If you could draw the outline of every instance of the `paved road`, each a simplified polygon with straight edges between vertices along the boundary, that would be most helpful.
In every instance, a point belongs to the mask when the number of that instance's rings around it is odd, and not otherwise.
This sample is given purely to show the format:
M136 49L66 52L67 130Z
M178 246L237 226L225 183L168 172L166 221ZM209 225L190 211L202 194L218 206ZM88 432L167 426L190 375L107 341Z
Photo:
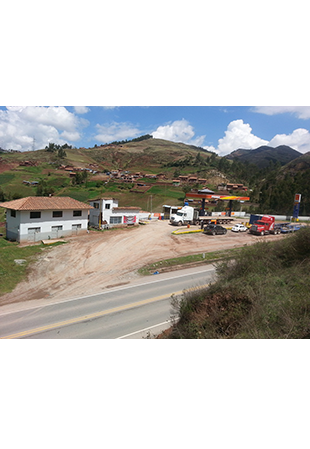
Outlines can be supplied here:
M12 307L4 306L0 308L0 338L7 338L94 338L105 338L109 339L122 338L143 338L169 327L172 310L170 300L172 294L181 294L184 289L200 287L209 283L214 277L214 268L209 265L199 268L172 272L144 279L125 287L111 289L100 294L53 303L46 304L43 300L17 304Z

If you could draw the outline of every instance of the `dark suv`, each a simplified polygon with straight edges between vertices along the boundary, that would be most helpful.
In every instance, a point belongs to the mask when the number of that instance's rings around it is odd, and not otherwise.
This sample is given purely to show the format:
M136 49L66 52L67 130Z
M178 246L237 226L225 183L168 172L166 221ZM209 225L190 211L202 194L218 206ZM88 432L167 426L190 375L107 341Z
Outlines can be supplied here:
M206 234L214 235L225 234L227 233L227 229L222 226L213 224L210 224L205 227L203 232Z

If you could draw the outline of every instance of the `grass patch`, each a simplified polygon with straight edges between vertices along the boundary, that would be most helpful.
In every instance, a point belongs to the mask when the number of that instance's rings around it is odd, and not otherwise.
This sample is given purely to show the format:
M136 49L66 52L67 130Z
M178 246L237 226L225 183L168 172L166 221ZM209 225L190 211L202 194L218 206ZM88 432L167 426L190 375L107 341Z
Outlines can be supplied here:
M251 246L240 248L233 259L227 259L217 263L217 281L206 289L192 293L184 294L179 300L173 299L173 305L177 312L179 320L171 329L170 338L198 338L225 339L229 338L248 339L310 338L310 279L309 275L310 265L310 228L305 228L292 235L275 242L259 242Z
M44 246L43 244L35 245L21 248L17 242L9 242L1 237L0 242L0 295L10 292L15 288L17 284L26 278L27 274L27 269L30 263L34 261L38 255L42 253ZM22 264L18 264L13 260L21 260L21 259L26 261Z
M11 182L14 179L15 175L11 173L5 172L6 173L1 173L0 176L0 185L4 185L3 184Z
M210 263L210 261L214 261L222 259L223 257L228 258L233 258L237 252L240 251L240 248L235 248L222 251L218 251L198 254L179 257L164 260L153 263L139 269L138 273L142 275L150 275L159 270L164 268L182 265L190 263L201 263L203 262Z
M53 247L61 245L67 242L56 242L48 246L47 246L42 243L35 245L20 247L18 242L10 242L3 238L0 238L0 295L11 292L15 288L18 283L22 281L27 277L29 265L34 262L39 255L42 254L42 251L47 251ZM21 264L16 263L15 260L22 260L26 261Z

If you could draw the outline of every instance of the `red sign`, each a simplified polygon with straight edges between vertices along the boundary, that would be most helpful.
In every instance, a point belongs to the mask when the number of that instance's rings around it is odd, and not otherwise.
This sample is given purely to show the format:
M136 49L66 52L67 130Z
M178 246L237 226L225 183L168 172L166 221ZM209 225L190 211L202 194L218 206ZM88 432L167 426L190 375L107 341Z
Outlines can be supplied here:
M301 194L295 194L295 198L294 202L296 203L300 203L301 201Z

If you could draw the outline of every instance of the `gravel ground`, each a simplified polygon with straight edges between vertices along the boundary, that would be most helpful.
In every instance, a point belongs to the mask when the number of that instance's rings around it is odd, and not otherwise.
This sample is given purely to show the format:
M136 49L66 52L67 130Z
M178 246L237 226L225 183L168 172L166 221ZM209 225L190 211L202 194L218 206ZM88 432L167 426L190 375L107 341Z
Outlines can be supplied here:
M232 248L254 243L262 238L275 240L283 237L282 235L258 237L245 233L235 233L228 231L226 235L214 236L208 236L202 233L172 235L172 231L179 228L172 227L167 221L153 221L144 226L100 232L93 231L86 235L66 239L67 244L52 248L42 254L30 269L28 279L17 285L13 292L3 295L0 299L0 305L28 300L50 298L59 300L99 293L104 289L125 284L139 277L137 270L147 264L174 257ZM192 225L190 229L200 229Z

